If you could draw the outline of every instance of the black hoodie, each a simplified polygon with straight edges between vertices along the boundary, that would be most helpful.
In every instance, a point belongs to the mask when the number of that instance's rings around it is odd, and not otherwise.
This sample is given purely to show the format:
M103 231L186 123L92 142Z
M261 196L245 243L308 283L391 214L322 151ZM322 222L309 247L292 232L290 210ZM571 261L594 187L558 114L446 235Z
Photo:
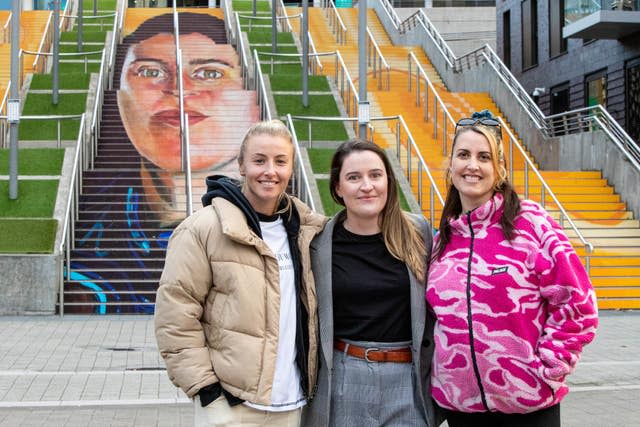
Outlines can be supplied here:
M292 202L290 212L282 216L284 226L287 233L291 256L294 266L296 298L296 363L300 372L302 390L306 398L310 400L308 370L308 354L309 350L307 345L309 336L308 323L308 312L301 300L302 279L301 274L302 268L299 248L297 243L297 239L300 228L300 219L298 211ZM207 191L201 198L203 206L209 206L214 198L221 197L238 207L245 215L249 227L262 239L259 217L241 190L240 181L221 175L213 175L206 178ZM202 406L206 406L214 400L223 392L231 406L244 402L223 390L220 385L216 383L205 387L199 391Z

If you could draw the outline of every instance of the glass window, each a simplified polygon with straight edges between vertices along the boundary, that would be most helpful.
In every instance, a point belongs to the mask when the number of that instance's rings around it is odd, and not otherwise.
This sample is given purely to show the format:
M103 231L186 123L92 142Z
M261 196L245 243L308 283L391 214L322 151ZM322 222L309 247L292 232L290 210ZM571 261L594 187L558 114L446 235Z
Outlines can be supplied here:
M567 41L562 35L562 31L564 24L564 0L557 0L549 2L549 29L550 33L549 35L550 57L555 57L567 51Z
M626 84L627 88L626 93L628 98L626 100L626 128L627 132L634 141L640 141L640 57L626 63Z
M537 0L525 0L521 2L522 22L522 51L523 69L527 69L538 64L537 31Z
M589 75L585 79L585 106L592 106L600 104L604 107L606 107L607 94L607 90L606 86L607 82L606 75L606 70L602 70Z
M510 10L503 13L503 25L502 29L503 43L503 61L505 65L508 69L511 69L511 23Z

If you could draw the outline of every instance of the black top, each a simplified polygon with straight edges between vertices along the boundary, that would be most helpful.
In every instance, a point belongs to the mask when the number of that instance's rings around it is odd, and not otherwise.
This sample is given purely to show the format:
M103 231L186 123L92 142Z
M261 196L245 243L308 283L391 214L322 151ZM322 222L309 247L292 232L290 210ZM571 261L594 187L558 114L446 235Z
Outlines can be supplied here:
M332 250L332 272L334 337L360 341L387 342L411 341L410 281L406 265L391 255L386 247L381 233L368 236L356 235L345 229L341 222L334 227Z

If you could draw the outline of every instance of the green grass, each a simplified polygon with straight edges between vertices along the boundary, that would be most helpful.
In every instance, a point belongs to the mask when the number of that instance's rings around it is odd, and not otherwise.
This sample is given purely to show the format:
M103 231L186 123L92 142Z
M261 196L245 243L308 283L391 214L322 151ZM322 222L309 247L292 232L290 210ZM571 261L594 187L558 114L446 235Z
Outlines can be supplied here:
M59 71L60 75L67 74L85 74L85 63L61 63L59 66ZM87 63L87 73L99 73L100 67L100 63Z
M261 68L264 73L271 74L280 74L278 75L286 74L290 75L294 74L300 76L302 72L302 68L300 63L273 64L273 67L268 61L261 61Z
M60 175L64 156L64 150L51 148L30 148L28 149L20 149L18 152L18 171L19 175ZM0 149L0 175L8 175L9 153L9 149Z
M333 149L328 149L308 148L307 151L310 161L312 169L315 174L329 174L331 161L333 154L336 151Z
M63 115L82 114L85 110L86 98L87 94L59 94L59 102L56 106L51 104L51 94L37 94L29 93L26 102L22 115ZM57 121L53 120L20 120L19 137L22 140L55 140L57 137ZM61 138L67 140L73 140L77 139L79 126L79 120L61 120Z
M250 44L254 44L257 43L262 44L271 43L271 30L269 29L265 31L255 29L248 33L248 39ZM294 45L292 34L281 32L277 34L277 43L289 44Z
M329 188L329 179L318 179L316 181L323 207L324 211L324 215L329 216L333 216L341 210L345 208L338 204L332 199ZM411 211L405 197L402 191L398 187L398 191L400 200L401 209L407 211Z
M0 218L52 218L54 210L58 186L58 180L18 180L18 200L9 200L9 181L0 181Z
M0 241L0 253L52 253L54 244L57 227L57 221L54 219L0 219L0 233L3 237Z
M340 116L339 112L332 95L309 95L309 107L305 108L302 104L301 96L278 95L274 95L274 98L278 115L282 116L288 113L300 116L313 116L336 117ZM346 141L348 138L343 122L338 121L334 122L313 121L312 124L312 136L314 140L331 141ZM297 136L299 140L308 140L308 126L307 121L295 120L294 124Z
M100 46L90 45L83 44L82 52L94 52L101 51L98 53L91 54L86 56L88 59L97 60L101 60L102 49ZM78 48L77 44L68 45L66 44L64 45L60 45L60 53L78 53ZM72 59L77 60L84 59L85 56L64 56L59 57L64 60L68 60Z
M253 0L233 0L232 4L233 10L237 12L244 11L253 11ZM256 1L256 11L270 12L271 10L269 2L265 1Z
M271 75L270 77L271 87L273 91L302 91L302 76L278 75ZM308 87L309 91L330 91L329 85L325 76L308 76Z
M297 54L299 53L297 47L295 46L286 45L282 45L278 44L277 47L276 52L279 53L292 53ZM271 48L266 46L261 46L256 48L257 49L259 54L264 53L271 53ZM260 55L260 59L269 58L269 57L270 56L262 54L264 55Z
M91 30L88 28L84 28L83 35L83 42L100 42L104 43L106 36L106 32L111 29L105 26L104 30ZM60 41L69 42L77 42L77 31L70 31L68 32L62 32L60 35Z
M53 115L74 114L80 114L84 112L86 102L87 94L81 93L65 93L59 94L58 105L51 104L51 94L42 94L28 93L25 105L22 115L38 115L49 114Z
M59 74L59 89L87 89L90 81L90 75L83 73L66 73L62 74ZM30 87L30 89L52 89L52 74L34 74Z
M117 0L96 0L98 15L107 13L100 13L100 11L115 11L116 8ZM83 8L86 16L87 14L91 15L93 12L93 8L94 0L83 0Z

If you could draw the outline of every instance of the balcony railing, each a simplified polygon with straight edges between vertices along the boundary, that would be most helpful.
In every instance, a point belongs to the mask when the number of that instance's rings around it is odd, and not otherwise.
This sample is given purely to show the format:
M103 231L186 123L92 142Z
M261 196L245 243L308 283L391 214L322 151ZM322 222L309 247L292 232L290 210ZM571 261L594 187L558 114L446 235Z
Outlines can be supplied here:
M579 20L587 16L602 10L635 11L640 11L640 0L565 0L565 24L570 24Z

